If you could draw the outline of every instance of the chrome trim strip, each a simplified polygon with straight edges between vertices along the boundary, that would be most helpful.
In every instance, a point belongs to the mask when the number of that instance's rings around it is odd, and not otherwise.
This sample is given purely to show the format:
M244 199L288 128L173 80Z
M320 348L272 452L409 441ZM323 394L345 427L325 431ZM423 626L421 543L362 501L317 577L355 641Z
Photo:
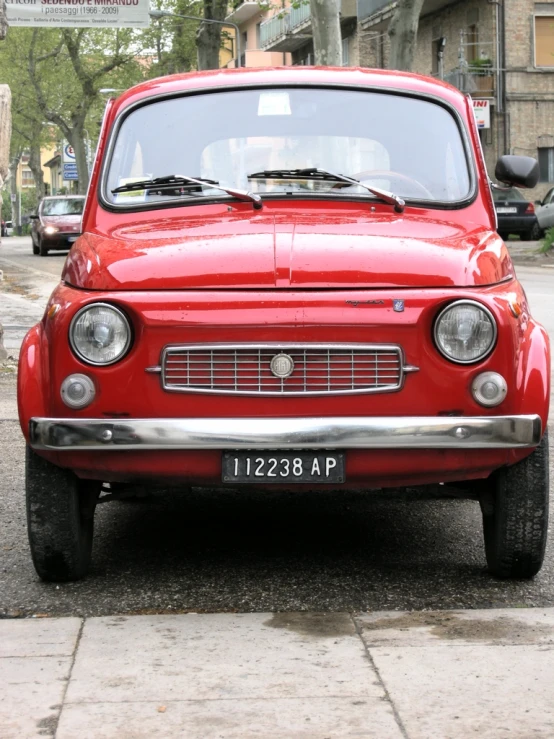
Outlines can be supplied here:
M60 419L32 418L30 422L30 439L32 448L47 450L101 450L105 451L134 450L233 449L345 449L349 448L438 449L475 449L529 447L538 445L541 438L541 418L537 415L515 416L441 417L353 417L279 418L134 419L114 420L75 418Z
M167 345L162 352L160 363L162 369L161 378L162 388L168 392L235 396L294 397L371 394L397 392L403 388L406 373L416 371L420 369L406 364L402 347L396 344L332 343L291 343L269 342L267 343L224 343ZM398 375L394 382L376 387L370 385L362 388L339 390L320 389L309 391L304 390L284 391L282 382L280 390L239 390L232 387L218 388L204 388L196 386L181 386L169 383L166 375L168 355L181 352L242 351L253 353L259 351L292 352L305 350L346 352L350 351L391 353L398 356ZM149 368L145 371L153 371Z

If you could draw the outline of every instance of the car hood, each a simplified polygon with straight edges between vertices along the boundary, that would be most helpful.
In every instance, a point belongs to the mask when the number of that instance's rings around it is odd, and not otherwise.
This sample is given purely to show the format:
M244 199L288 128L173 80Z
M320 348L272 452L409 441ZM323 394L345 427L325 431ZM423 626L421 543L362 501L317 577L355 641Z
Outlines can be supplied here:
M461 224L415 214L392 215L388 212L349 217L343 214L311 215L271 214L266 209L258 216L249 210L209 217L175 216L150 220L146 223L121 226L108 235L84 234L70 252L62 276L66 282L80 288L95 290L136 290L246 288L447 287L495 284L513 273L512 264L504 243L496 233L475 224Z
M75 230L76 226L78 231L81 223L81 215L67 215L57 216L48 216L42 216L41 221L43 226L47 226L49 225L57 227L59 229L64 229Z

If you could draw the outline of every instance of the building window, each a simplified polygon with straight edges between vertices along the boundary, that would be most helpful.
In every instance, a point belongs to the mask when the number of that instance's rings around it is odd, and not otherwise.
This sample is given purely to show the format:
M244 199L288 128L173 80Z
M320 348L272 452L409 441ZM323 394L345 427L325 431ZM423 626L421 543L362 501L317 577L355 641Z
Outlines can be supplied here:
M256 24L256 47L258 50L261 49L261 22Z
M479 11L478 7L468 11L466 18L467 24L465 49L466 59L470 64L480 57L479 48L479 32L478 28L479 20Z
M535 67L554 67L554 15L548 16L534 16L535 32Z
M342 41L342 67L349 67L349 39L345 37Z
M33 187L35 184L34 178L31 169L22 169L22 187Z
M539 179L540 182L554 182L554 147L544 147L538 149L538 156L540 176Z

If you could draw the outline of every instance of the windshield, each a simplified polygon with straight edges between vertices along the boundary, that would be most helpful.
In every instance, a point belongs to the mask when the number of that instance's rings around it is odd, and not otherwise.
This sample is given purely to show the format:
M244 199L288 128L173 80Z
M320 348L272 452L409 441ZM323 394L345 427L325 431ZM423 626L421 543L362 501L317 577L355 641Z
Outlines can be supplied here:
M82 215L84 200L83 198L59 198L61 199L44 200L42 206L42 215L51 216L74 215Z
M519 201L525 201L526 199L519 190L515 188L511 188L507 190L500 190L494 189L492 190L494 202Z
M204 93L150 103L131 112L124 120L118 132L105 185L105 196L109 202L127 207L153 202L222 197L226 195L207 186L195 191L137 189L127 192L111 193L114 189L127 184L174 174L212 180L223 186L243 189L264 195L268 194L312 196L323 193L341 198L346 196L373 197L365 188L329 180L279 177L282 170L318 168L349 176L407 199L451 203L462 200L469 195L470 179L461 135L453 116L444 108L434 103L402 95L348 90L304 88L271 89Z

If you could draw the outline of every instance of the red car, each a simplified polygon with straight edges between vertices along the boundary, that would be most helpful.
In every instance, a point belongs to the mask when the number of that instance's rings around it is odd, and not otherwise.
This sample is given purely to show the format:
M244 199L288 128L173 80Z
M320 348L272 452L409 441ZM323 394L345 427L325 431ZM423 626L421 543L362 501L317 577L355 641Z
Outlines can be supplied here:
M541 569L546 544L549 493L547 424L550 374L549 342L544 329L533 319L506 248L495 227L495 211L470 99L446 84L416 75L360 69L297 69L216 71L168 77L143 83L108 103L83 216L83 232L69 253L61 282L51 297L42 321L25 336L19 367L19 419L27 442L26 479L29 538L36 571L45 580L72 580L85 575L90 563L95 505L110 483L110 497L123 496L131 484L181 483L185 486L277 486L282 489L323 489L376 488L442 483L481 503L488 571L501 578L530 578ZM526 157L505 156L497 163L496 178L510 186L534 186L539 172L536 161Z
M44 197L41 201L36 215L31 216L32 222L31 235L33 255L46 256L50 250L70 249L81 233L81 219L85 200L84 196L57 196Z

